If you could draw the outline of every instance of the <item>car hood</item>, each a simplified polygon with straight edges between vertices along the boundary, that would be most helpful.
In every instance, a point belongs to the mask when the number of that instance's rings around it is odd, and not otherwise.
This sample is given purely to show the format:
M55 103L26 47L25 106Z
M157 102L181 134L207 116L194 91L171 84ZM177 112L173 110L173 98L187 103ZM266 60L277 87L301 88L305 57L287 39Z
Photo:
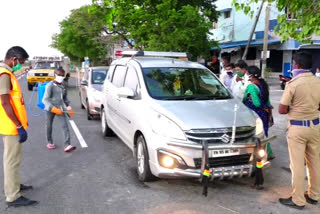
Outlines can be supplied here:
M238 108L236 122L236 127L245 126L250 126L255 127L256 115L237 99L230 99L228 100L218 100L184 101L162 101L156 100L153 109L167 117L173 121L178 125L184 130L198 129L219 128L228 128L233 126L234 120L234 110L235 104L238 104Z

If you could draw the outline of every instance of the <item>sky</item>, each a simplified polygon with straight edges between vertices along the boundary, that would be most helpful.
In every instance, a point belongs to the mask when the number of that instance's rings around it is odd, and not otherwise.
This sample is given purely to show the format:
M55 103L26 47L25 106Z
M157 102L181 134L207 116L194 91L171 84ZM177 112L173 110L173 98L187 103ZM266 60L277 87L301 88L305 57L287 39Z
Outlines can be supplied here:
M0 37L0 60L3 60L8 49L13 46L21 46L27 51L31 58L34 56L62 56L61 52L53 48L49 47L52 41L51 37L55 33L60 33L59 22L61 21L70 15L72 9L76 9L82 6L91 4L92 0L0 0L0 23L1 28Z

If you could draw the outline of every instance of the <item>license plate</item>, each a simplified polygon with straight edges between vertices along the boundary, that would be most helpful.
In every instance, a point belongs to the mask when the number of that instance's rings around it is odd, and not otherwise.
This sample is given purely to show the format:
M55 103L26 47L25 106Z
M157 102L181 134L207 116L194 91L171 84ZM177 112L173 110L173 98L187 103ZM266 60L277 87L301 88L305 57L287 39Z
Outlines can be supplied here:
M238 149L220 149L218 150L209 150L209 157L216 157L229 156L238 155L240 154L240 150Z

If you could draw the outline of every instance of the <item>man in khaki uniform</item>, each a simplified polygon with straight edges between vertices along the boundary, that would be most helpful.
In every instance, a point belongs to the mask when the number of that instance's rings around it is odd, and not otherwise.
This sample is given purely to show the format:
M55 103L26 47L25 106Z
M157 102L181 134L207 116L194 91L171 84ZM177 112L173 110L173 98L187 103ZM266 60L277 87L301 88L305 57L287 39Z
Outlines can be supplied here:
M293 190L290 198L280 198L279 200L281 204L298 209L303 209L305 205L306 201L311 204L315 204L318 202L320 195L320 137L319 118L320 96L320 80L313 75L309 70L312 66L312 56L307 53L299 52L293 58L293 64L298 68L292 71L293 75L293 79L287 84L280 103L279 110L279 114L288 114L289 123L288 128L288 145L290 160L290 166L292 174L292 186ZM308 191L305 193L305 161L309 175L308 180Z
M10 206L15 207L32 205L37 203L36 201L30 200L22 196L20 192L25 190L32 189L32 187L20 184L19 168L21 160L21 144L27 140L27 134L26 129L28 125L27 121L27 117L22 94L19 83L15 76L13 74L14 71L21 69L23 62L29 57L26 51L22 47L15 46L8 50L5 58L4 63L0 63L0 133L3 137L4 149L3 159L4 177L4 188L7 205Z

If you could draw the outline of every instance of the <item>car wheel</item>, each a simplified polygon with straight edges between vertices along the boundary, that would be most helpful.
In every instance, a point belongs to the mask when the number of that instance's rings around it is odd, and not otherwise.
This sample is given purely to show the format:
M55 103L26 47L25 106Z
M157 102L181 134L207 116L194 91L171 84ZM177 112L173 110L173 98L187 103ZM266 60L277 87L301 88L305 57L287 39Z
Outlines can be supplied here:
M28 83L28 90L31 91L33 90L33 85Z
M101 128L103 136L114 136L114 134L112 130L112 128L111 130L107 123L105 111L104 109L101 109Z
M137 139L136 159L137 169L137 171L139 180L144 182L149 181L151 181L155 179L155 177L152 173L150 169L149 162L149 158L145 140L143 136L141 134Z
M89 113L91 112L90 111L89 108L90 110L89 104L87 99L86 103L86 107L87 117L88 120L92 120L93 119L93 115Z

